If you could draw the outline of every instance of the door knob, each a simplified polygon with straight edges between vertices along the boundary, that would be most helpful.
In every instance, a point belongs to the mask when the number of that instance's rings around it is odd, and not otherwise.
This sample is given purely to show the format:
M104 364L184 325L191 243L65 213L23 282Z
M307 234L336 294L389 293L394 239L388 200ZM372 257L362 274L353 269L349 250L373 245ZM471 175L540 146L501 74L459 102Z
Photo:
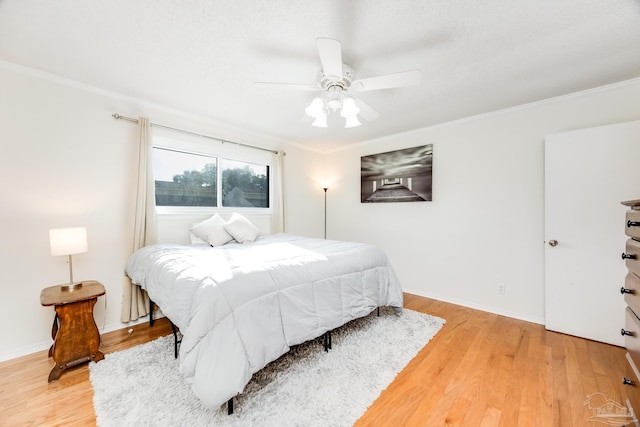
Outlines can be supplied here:
M558 241L553 239L551 240L549 240L548 244L553 247L557 246L558 245Z

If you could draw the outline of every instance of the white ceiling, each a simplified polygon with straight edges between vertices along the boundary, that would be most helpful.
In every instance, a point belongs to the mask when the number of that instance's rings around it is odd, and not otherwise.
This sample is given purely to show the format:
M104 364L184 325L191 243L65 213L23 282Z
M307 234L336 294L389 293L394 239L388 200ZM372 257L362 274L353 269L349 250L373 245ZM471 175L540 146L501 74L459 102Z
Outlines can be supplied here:
M636 0L187 0L0 0L0 59L210 119L303 144L320 151L329 151L357 142L639 77L640 73L640 3ZM380 113L380 119L346 130L339 116L329 118L329 128L315 128L300 122L304 108L315 95L310 92L287 91L253 86L254 81L313 83L321 67L314 40L320 36L342 41L343 61L354 69L355 79L414 69L422 71L422 84L417 87L392 89L361 93L360 97Z

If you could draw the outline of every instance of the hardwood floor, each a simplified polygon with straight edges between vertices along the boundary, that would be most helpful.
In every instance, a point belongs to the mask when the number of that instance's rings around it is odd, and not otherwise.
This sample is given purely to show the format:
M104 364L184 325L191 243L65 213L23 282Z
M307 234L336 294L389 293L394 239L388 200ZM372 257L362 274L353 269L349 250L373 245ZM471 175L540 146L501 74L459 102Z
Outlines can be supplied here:
M624 403L626 399L621 379L625 368L624 349L557 333L546 331L543 326L412 295L405 294L405 307L444 318L448 323L407 366L380 396L358 422L357 426L557 426L566 427L599 424L586 421L594 412L584 404L590 394L600 392L615 402ZM87 426L96 425L92 401L93 395L86 364L67 370L57 382L46 383L53 361L43 352L0 363L0 426ZM124 329L103 335L101 349L105 353L121 350L171 333L170 324L161 318L152 329L146 324L134 326L131 335Z
M57 382L47 383L49 372L53 366L53 360L47 356L47 350L34 354L0 363L0 426L96 426L96 421L93 406L93 392L89 378L88 364L83 364L66 370ZM147 323L133 326L131 335L124 329L102 335L100 348L105 354L131 347L171 333L170 323L166 319L160 318L151 329Z
M559 426L563 427L597 425L586 421L594 412L583 404L591 393L600 392L613 401L624 403L626 399L621 379L625 368L624 349L567 335L546 331L543 326L437 301L405 294L405 307L444 318L448 322L441 330L398 376L394 382L387 388L358 422L356 426Z

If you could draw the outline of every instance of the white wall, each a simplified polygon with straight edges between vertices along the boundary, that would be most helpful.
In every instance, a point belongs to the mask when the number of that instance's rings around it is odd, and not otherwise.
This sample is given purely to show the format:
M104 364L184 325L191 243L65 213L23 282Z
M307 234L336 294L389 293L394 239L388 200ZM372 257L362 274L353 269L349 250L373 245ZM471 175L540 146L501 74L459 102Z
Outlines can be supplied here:
M40 289L67 281L68 270L64 257L52 257L49 252L48 228L81 225L88 228L89 252L74 257L74 276L77 280L96 279L105 284L108 296L100 298L94 312L102 333L119 327L124 263L131 249L133 187L137 130L134 124L112 119L113 112L133 117L148 116L152 121L241 142L285 151L286 226L288 232L321 238L324 227L324 186L328 186L328 238L371 242L380 245L388 254L406 291L434 297L542 323L543 312L543 143L545 134L640 119L640 81L625 84L364 143L351 149L322 155L296 145L192 117L143 102L81 86L0 62L0 269L1 273L0 323L4 325L0 348L0 361L46 348L51 344L50 330L54 309L39 305ZM360 204L360 156L430 143L434 144L434 202L395 204ZM496 295L496 282L506 283L506 295Z
M68 281L66 258L50 256L48 234L50 227L87 226L89 251L73 257L74 280L97 279L105 285L107 293L96 304L95 315L99 328L104 332L125 326L119 323L125 262L132 248L134 181L137 152L137 127L133 123L112 119L111 114L115 112L132 117L145 116L155 122L271 149L286 149L287 161L312 161L310 154L295 145L214 123L194 119L170 110L72 83L5 63L0 62L0 209L0 268L1 274L0 323L4 326L0 343L0 361L47 348L51 345L50 331L54 313L53 308L40 306L40 293L43 288ZM312 197L308 202L307 178L285 181L293 204L290 210L304 218L307 205L316 211ZM293 220L291 228L301 234L320 235L322 225ZM295 168L291 168L293 173L301 173Z
M327 180L324 161L325 155L305 150L287 151L285 162L284 172L286 179L285 185L286 221L286 233L304 235L311 237L322 238L324 234L324 192L322 188L326 185Z
M632 120L640 119L640 80L604 88L367 142L352 149L332 153L328 160L328 174L335 178L328 194L329 215L328 237L334 239L364 241L379 245L386 251L406 291L544 324L544 138L547 134ZM360 204L360 156L433 143L433 202ZM497 295L498 282L506 284L506 294Z

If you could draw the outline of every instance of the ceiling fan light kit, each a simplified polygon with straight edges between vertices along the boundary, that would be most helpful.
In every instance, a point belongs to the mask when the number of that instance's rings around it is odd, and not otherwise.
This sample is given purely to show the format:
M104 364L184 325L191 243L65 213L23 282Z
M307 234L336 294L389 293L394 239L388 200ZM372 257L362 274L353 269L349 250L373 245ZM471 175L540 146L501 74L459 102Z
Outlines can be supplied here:
M317 43L318 52L322 66L322 70L319 74L317 86L305 84L277 83L257 82L257 84L275 86L282 88L305 90L321 90L322 94L314 98L305 109L305 113L314 120L311 126L320 127L327 127L327 117L330 112L336 112L340 110L341 117L345 118L345 128L357 127L361 125L358 114L368 121L376 120L380 116L375 110L360 99L355 97L352 92L358 92L394 88L421 84L421 74L419 70L414 70L353 80L353 70L347 65L342 63L342 52L340 42L334 39L318 38ZM360 109L356 104L356 100L360 104Z
M323 115L316 117L312 124L312 126L317 127L327 128L327 117L326 115Z
M318 97L314 98L310 105L305 108L305 113L310 117L315 119L311 126L322 127L327 127L327 118L329 111L337 112L341 108L340 115L347 120L344 128L348 128L360 126L361 124L357 117L360 110L356 107L354 98L346 97L341 93L340 96L335 98L324 98Z
M346 118L346 121L345 128L350 128L360 126L361 124L358 119L357 116L353 115L355 116L350 116Z
M310 105L305 108L305 112L309 117L316 118L324 114L324 103L322 99L317 97L315 98L314 98Z
M342 106L341 116L346 118L351 116L355 116L359 113L359 109L356 107L354 98L347 97L343 99Z

